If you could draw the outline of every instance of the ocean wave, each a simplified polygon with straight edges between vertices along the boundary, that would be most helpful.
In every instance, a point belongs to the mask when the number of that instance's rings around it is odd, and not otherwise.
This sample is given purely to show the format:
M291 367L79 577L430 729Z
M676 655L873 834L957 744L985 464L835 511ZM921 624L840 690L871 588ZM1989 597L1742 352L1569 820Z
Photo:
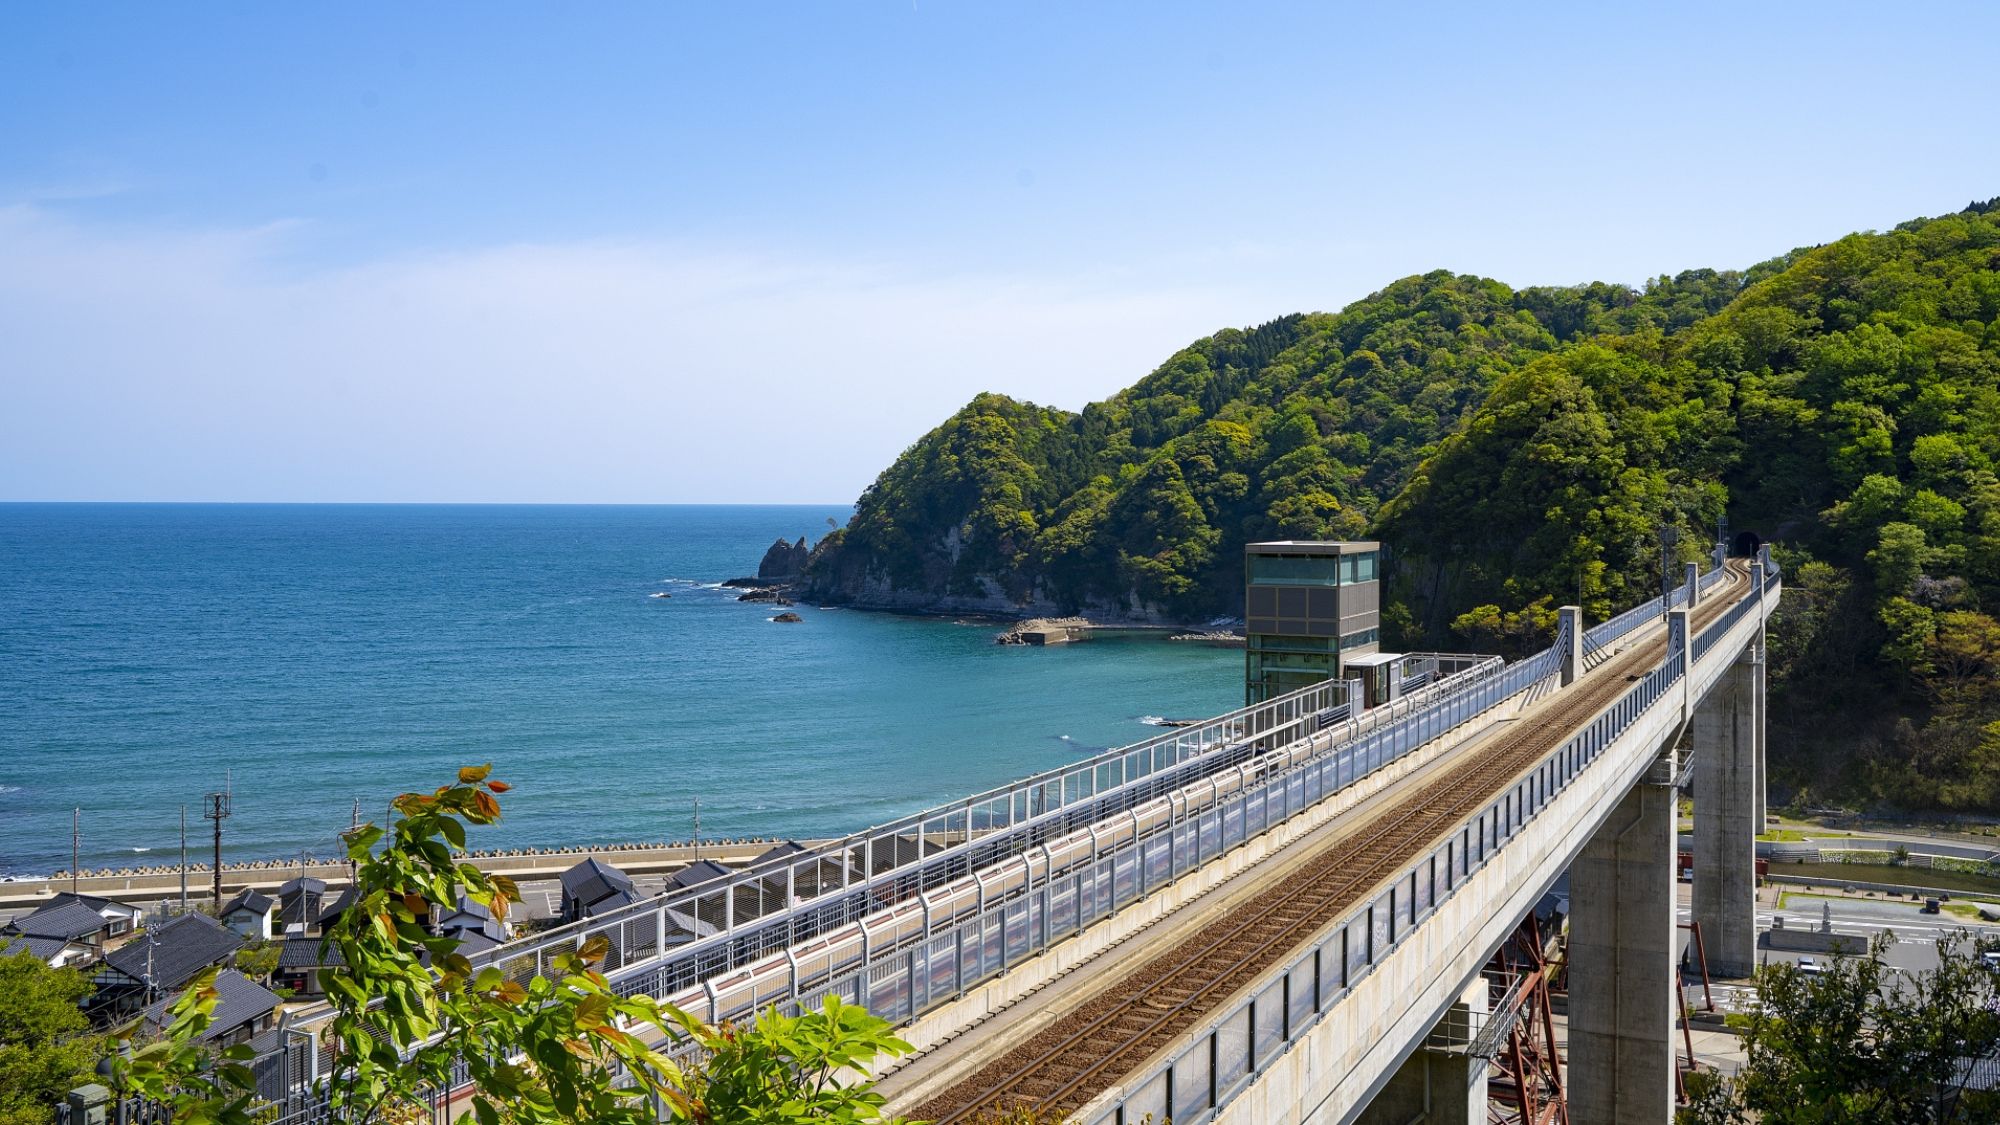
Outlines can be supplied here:
M17 786L0 784L0 795L4 795L21 792L23 787Z
M1137 720L1140 724L1157 727L1165 727L1169 725L1168 720L1162 716L1147 715L1141 717Z
M144 853L149 852L153 849L150 847L138 847L136 846L129 849L135 853Z

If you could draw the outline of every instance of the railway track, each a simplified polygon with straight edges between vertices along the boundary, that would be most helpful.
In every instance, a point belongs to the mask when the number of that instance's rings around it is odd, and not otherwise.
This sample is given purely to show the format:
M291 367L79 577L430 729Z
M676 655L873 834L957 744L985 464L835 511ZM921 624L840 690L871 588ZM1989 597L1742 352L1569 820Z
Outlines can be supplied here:
M1348 839L1327 848L1289 880L1260 894L1230 915L1137 966L1088 1001L916 1109L911 1116L944 1125L978 1122L1015 1109L1033 1109L1045 1120L1059 1120L1162 1049L1258 978L1272 964L1368 895L1448 830L1481 808L1629 687L1634 671L1644 673L1658 656L1656 646L1634 646L1591 674L1530 725L1506 732L1462 767L1429 782L1370 819ZM1748 586L1747 570L1732 560L1729 575L1693 614L1696 631L1724 612Z

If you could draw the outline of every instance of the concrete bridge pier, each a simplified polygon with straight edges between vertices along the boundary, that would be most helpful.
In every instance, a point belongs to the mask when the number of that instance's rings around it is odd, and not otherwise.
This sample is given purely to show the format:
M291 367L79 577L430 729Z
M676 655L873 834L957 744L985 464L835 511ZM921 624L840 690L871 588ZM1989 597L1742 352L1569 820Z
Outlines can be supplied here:
M1694 787L1693 917L1700 925L1710 974L1726 978L1750 977L1756 964L1755 889L1755 837L1761 826L1762 766L1764 746L1764 667L1761 645L1753 644L1733 663L1696 710L1693 723Z
M1568 1105L1572 1125L1670 1125L1674 1106L1673 1036L1676 939L1675 894L1675 794L1670 771L1658 771L1633 787L1587 843L1571 869L1571 908L1569 950L1569 1028Z
M1488 982L1478 975L1448 1010L1423 1044L1410 1054L1356 1120L1356 1125L1484 1125L1487 1119L1489 1061L1466 1050L1489 1010Z

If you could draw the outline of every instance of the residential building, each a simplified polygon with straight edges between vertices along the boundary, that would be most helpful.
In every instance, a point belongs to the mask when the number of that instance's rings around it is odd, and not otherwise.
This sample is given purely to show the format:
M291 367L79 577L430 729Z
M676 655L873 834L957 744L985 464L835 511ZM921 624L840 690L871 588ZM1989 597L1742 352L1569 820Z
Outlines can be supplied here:
M199 1041L220 1048L225 1048L248 1040L271 1027L275 1022L281 999L274 993L233 969L226 969L217 974L214 984L218 999L211 1015L212 1023L197 1036ZM144 1028L155 1034L163 1033L174 1019L171 1009L178 995L156 1001L142 1012Z
M641 900L642 896L638 893L629 877L616 868L590 857L564 872L560 877L562 891L564 920L571 921L595 916Z
M114 1020L137 1012L164 996L175 994L204 969L225 963L244 943L244 939L205 915L188 914L152 928L105 956L95 975L96 990L89 1002L90 1011L101 1020Z

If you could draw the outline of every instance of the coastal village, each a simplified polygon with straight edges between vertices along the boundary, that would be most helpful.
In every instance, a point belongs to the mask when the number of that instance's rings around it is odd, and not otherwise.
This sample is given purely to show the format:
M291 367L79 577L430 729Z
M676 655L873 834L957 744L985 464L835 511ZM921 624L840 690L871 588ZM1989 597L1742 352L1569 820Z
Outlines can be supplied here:
M208 865L93 872L0 882L0 958L26 953L51 967L83 971L94 985L84 1005L92 1025L138 1045L158 1037L173 1004L194 978L213 968L220 1001L204 1040L222 1047L247 1042L261 1054L277 1049L284 1016L320 1008L325 994L319 974L341 963L325 936L354 900L346 864L311 864L305 874L279 862L226 865L219 880L225 899L180 894L189 877L206 891L213 871ZM522 902L503 919L469 898L432 909L427 928L467 956L481 955L517 938L612 914L626 907L731 878L744 870L772 869L808 849L799 841L718 839L706 842L476 853L468 861L518 882ZM797 901L781 874L758 891L734 895L744 918ZM714 924L685 915L667 940L685 942L715 933Z

